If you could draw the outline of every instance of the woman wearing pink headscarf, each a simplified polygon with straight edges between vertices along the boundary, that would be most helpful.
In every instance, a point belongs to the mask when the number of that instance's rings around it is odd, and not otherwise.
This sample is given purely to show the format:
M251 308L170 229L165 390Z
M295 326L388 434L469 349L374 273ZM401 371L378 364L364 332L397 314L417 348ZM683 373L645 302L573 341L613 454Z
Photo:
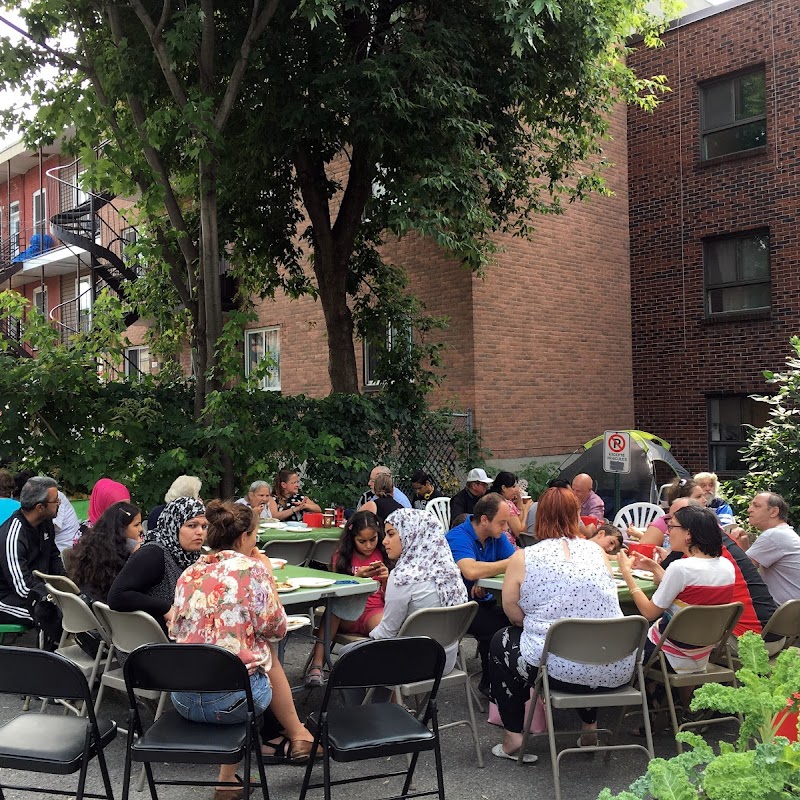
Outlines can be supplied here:
M112 505L120 501L130 502L130 492L124 485L109 478L101 478L94 486L91 493L88 513L90 526L94 526L105 511Z

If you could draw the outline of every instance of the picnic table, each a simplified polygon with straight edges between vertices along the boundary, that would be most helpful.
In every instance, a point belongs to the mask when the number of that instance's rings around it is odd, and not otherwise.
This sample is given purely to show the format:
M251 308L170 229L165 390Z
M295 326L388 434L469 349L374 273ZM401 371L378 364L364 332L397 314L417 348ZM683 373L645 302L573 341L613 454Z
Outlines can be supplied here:
M323 539L339 539L342 529L338 527L330 528L286 529L285 530L270 528L259 528L258 539L261 544L266 542L275 540L280 541L288 541L308 539L313 539L316 541Z

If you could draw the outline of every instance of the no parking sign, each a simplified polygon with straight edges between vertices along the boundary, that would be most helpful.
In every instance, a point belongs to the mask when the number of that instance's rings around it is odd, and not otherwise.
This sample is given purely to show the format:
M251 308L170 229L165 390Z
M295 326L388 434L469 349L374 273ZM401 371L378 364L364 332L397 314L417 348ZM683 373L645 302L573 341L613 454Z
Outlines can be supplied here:
M630 434L625 431L605 431L604 436L604 471L611 473L624 474L629 474L631 470L630 447Z

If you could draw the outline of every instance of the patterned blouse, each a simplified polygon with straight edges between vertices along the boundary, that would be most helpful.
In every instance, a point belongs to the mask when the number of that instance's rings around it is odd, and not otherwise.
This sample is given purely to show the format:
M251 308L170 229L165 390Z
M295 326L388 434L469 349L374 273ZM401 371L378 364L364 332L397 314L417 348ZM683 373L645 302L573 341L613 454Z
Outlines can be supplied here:
M218 645L239 656L244 663L258 662L260 672L267 673L271 667L272 656L268 640L285 637L287 626L286 615L277 593L274 579L264 565L254 559L231 550L201 555L197 562L185 570L179 579L175 591L174 618L170 626L170 634L178 643L202 643Z

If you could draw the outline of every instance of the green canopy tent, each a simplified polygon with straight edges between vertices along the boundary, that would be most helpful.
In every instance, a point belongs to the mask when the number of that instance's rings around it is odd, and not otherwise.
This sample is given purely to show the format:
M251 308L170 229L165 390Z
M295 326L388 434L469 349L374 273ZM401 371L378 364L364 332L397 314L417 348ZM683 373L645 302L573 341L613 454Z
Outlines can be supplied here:
M689 472L679 464L669 451L670 444L654 434L636 430L629 430L631 441L631 473L620 475L621 506L636 502L647 502L658 503L660 486L678 477L690 477ZM561 465L559 477L570 481L579 473L586 473L594 479L596 486L595 490L605 503L606 517L612 520L616 512L613 474L605 472L603 466L604 434L587 441L578 451L569 456Z

